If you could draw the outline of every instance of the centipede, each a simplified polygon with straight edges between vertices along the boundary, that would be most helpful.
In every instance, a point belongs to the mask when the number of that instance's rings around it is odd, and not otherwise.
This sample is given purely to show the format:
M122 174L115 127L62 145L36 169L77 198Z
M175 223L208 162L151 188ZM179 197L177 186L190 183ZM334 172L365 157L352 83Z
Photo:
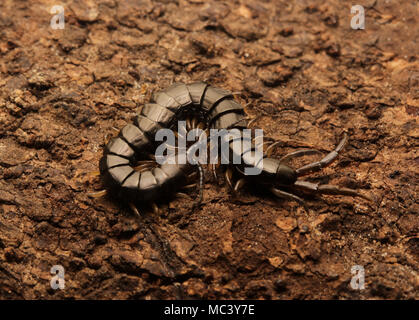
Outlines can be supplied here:
M235 98L232 92L201 82L187 84L175 83L163 90L154 93L149 103L144 104L132 122L124 126L115 137L111 138L105 145L99 164L99 174L105 190L89 194L94 197L110 194L128 204L138 214L137 206L147 203L151 205L155 211L159 211L156 204L159 200L175 195L186 195L180 191L186 188L199 189L198 204L202 201L203 168L200 164L167 162L161 164L157 163L153 153L161 142L156 140L156 133L163 128L179 131L179 121L186 123L184 131L199 128L204 130L215 129L234 129L239 133L249 128L251 123L243 107ZM255 160L254 154L257 147L254 139L249 140L246 149L236 143L238 139L250 139L240 134L231 136L227 142L230 154L240 158L239 164L228 163L224 172L226 184L235 195L249 182L270 191L274 196L304 203L304 199L297 194L301 191L311 193L353 196L371 200L368 196L356 190L329 184L314 183L302 179L303 176L319 171L332 163L349 140L346 133L335 148L319 160L295 169L288 164L291 159L309 155L321 154L319 150L305 148L291 152L279 158L272 157L272 152L279 144L273 140L267 142L261 159ZM246 175L244 171L245 167L254 167L259 169L259 175ZM183 152L187 153L189 149L177 150L177 155ZM210 168L216 177L215 165Z

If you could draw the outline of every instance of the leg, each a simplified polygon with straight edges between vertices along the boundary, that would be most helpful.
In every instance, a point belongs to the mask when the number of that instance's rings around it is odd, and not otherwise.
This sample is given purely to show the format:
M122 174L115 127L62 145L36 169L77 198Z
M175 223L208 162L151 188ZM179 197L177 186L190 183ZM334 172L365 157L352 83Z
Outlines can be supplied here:
M160 210L158 206L157 207L156 203L153 202L152 205L153 212L157 215L159 214Z
M154 165L150 163L146 163L140 162L140 164L135 167L134 168L135 171L140 171L140 172L147 169L151 168Z
M256 147L263 150L263 146L269 142L265 141L264 141L263 137L259 136L260 137L256 137L252 138L252 142L254 143Z
M137 208L136 207L133 203L129 203L129 205L132 211L139 217L141 217L141 215Z
M101 191L89 193L87 193L87 196L91 198L99 198L105 196L107 194L107 190L101 190Z
M210 141L211 136L210 138L208 135L210 131L208 128L204 130L205 125L202 122L198 124L198 128L202 129L203 131L200 136L199 135L198 141L201 141L201 138L203 141L203 138L202 138L204 135L205 134L207 138L207 142Z
M194 183L192 184L186 185L181 188L182 189L192 189L196 188L196 183Z
M114 134L119 134L120 130L120 129L117 128L112 126L111 129L116 133Z
M321 185L302 180L297 180L294 185L298 188L302 190L316 193L321 194L344 195L355 197L360 197L367 200L372 201L372 199L366 195L363 194L355 190L351 189L328 184L324 185Z
M217 181L217 177L216 168L215 164L210 164L211 171L213 175L213 176Z
M261 116L256 116L256 117L250 120L247 125L248 128L251 128L251 125L255 122L261 118Z
M188 131L185 125L181 125L183 126L178 127L178 131L173 131L177 139L178 138L186 139L187 131Z
M195 129L198 123L198 119L194 117L193 119L192 117L191 125L191 129Z
M199 172L200 179L199 180L199 193L198 198L194 204L193 206L196 207L198 207L201 203L203 199L203 187L204 171L202 167L198 162L197 165Z
M319 161L311 163L300 168L296 170L297 175L300 176L304 175L311 172L320 170L321 169L332 163L336 158L345 145L348 139L346 133L345 133L343 138L337 147L322 159Z
M191 130L191 119L189 116L186 120L186 128L188 131Z
M181 147L176 146L178 143L179 138L186 139L184 135L175 131L173 131L176 140L175 145L167 144L169 143L165 143L167 149L176 150L185 150L188 148L184 147L180 148ZM183 128L182 126L181 128Z
M236 194L240 189L244 188L243 187L246 183L246 182L245 178L242 178L238 180L235 185L233 190Z
M110 141L113 136L112 134L108 133L107 135L106 133L104 140L106 141L104 142L106 146Z
M227 168L226 173L225 171L225 175L226 181L230 189L233 190L232 180L233 172L231 168Z
M91 176L100 176L100 171L91 171L93 172L89 172L88 175Z
M268 146L275 142L275 140L269 137L255 136L257 137L252 138L252 142L254 143L257 148L264 150L266 145L267 146Z
M269 146L266 150L266 153L267 157L271 157L274 147L276 147L279 143L280 145L281 141L277 141L275 142L270 145Z
M116 135L109 133L105 135L105 144L107 145L111 139L112 138ZM111 127L111 128L117 136L117 134L118 134L120 130L114 127Z
M177 195L175 196L187 198L190 199L189 195L186 194L181 192L178 192L174 194Z
M288 154L284 156L279 159L280 162L283 163L292 159L295 158L307 155L321 154L321 152L317 150L313 149L304 149L300 150L297 150Z
M373 200L368 196L361 193L355 190L334 185L320 185L318 189L318 193L325 194L346 195L355 197L357 196L369 201Z
M210 163L210 165L213 176L217 182L218 184L217 169L219 168L221 164L220 162L220 158L216 158L217 162L215 163ZM211 159L210 160L211 162Z
M280 141L270 138L269 145L267 148L265 153L267 157L271 157L272 154L275 147L282 143L284 143L284 141Z
M192 173L188 175L188 180L195 180L196 177L198 173L194 171L193 173L192 171Z
M274 188L269 189L271 190L274 195L278 197L296 201L301 204L304 204L304 200L297 196L293 194L281 190Z

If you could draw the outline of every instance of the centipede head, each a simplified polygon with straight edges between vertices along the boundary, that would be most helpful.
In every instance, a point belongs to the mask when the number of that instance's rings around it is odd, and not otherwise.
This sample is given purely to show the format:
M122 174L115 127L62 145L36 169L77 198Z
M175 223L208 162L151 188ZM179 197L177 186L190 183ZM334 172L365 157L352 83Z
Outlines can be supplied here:
M254 175L246 175L245 171L245 167L249 168L253 166L245 165L239 165L235 168L243 175L244 175L249 179L254 181L258 184L265 185L269 187L276 186L290 186L294 184L297 179L297 172L291 167L285 164L281 163L278 159L270 158L263 158L257 165L258 173Z
M275 184L288 186L289 185L293 185L297 179L297 175L296 171L292 168L284 164L279 164L276 174Z

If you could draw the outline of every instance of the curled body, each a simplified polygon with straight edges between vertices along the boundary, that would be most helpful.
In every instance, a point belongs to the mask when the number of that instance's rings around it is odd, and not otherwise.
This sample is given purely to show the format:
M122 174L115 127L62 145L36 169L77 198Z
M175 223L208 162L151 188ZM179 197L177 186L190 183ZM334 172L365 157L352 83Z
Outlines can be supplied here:
M169 163L157 164L154 160L144 160L156 150L161 141L155 141L156 133L161 129L165 128L176 130L178 121L187 120L190 129L198 127L202 129L237 129L239 133L246 129L248 124L246 113L241 105L235 101L232 93L222 89L214 87L203 82L197 82L189 84L176 83L162 91L155 93L152 98L150 103L144 105L132 124L128 124L120 130L118 136L110 140L106 145L99 165L101 177L106 188L114 195L131 203L137 204L156 201L178 191L188 182L188 178L194 170L194 164ZM261 159L254 156L257 148L253 140L249 140L246 148L238 148L234 141L246 139L242 134L228 139L230 154L239 157L241 164L229 164L230 168L239 172L240 178L233 187L231 170L226 171L226 179L231 188L236 191L247 181L251 180L268 188L276 195L302 202L302 198L280 189L284 186L312 192L340 194L345 194L353 196L364 196L354 190L327 185L323 186L297 179L303 175L321 169L333 161L346 142L346 135L335 150L319 161L295 170L286 164L289 159L309 154L319 153L318 151L309 149L298 150L280 159L271 158L269 148L273 148L275 144L271 145ZM247 167L259 168L259 174L251 176L246 176L243 170ZM180 150L177 152L187 152L187 150Z
M140 171L136 170L136 164L147 157L161 142L155 140L156 133L163 128L176 129L177 122L191 118L197 119L203 128L229 129L233 128L244 129L247 123L245 113L241 105L235 101L231 92L211 86L202 82L197 82L190 84L176 83L164 90L154 94L150 103L144 105L132 124L128 124L121 129L117 137L110 140L105 147L103 155L100 161L100 173L105 186L113 194L130 202L148 202L157 200L175 192L185 185L188 176L194 168L191 164L172 163L168 161L160 165L156 163L153 168ZM188 152L184 150L178 152Z

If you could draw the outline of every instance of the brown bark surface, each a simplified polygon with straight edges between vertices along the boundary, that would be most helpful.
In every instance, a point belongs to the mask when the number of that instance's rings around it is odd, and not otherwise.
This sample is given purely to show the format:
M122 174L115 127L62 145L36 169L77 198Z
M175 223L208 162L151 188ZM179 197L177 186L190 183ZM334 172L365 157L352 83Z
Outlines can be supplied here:
M365 30L351 30L351 3L341 1L275 1L133 0L27 1L3 0L0 4L0 299L158 299L225 299L417 299L419 286L418 154L419 64L418 24L419 9L416 1L359 0L366 13ZM149 100L152 93L176 81L187 82L202 80L233 92L250 117L260 117L255 123L266 135L282 142L275 152L277 157L300 147L313 147L325 153L333 149L345 131L351 139L333 165L310 177L311 181L334 184L360 190L373 198L373 202L342 196L305 197L306 206L246 189L236 198L232 197L222 177L217 182L207 173L203 204L199 210L191 210L194 199L177 199L156 214L144 212L141 220L111 199L89 199L86 193L101 189L99 180L87 174L96 170L106 136L130 122L140 106ZM50 27L51 7L61 2L65 9L65 30L55 30ZM62 265L65 269L65 290L53 290L50 286L52 265ZM355 264L365 267L365 290L351 289L351 269ZM313 156L292 163L295 167L318 158Z

